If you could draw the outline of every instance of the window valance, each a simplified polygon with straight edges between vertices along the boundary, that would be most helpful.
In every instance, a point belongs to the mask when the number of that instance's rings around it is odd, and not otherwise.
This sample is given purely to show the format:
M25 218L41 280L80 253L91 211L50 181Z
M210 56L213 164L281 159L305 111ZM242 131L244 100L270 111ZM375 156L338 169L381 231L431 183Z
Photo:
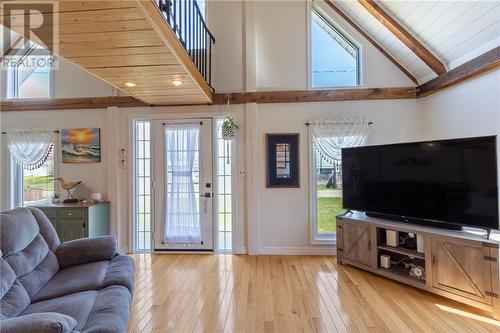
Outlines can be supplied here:
M11 155L14 161L25 169L32 170L36 169L42 166L45 162L53 149L55 140L55 133L53 130L43 129L37 130L15 130L7 132L6 133L7 144Z
M341 160L341 149L344 148L360 146L365 144L369 131L369 121L362 117L353 117L351 118L340 118L325 120L315 120L309 122L310 133L312 137L316 149L320 156L331 163L337 162Z

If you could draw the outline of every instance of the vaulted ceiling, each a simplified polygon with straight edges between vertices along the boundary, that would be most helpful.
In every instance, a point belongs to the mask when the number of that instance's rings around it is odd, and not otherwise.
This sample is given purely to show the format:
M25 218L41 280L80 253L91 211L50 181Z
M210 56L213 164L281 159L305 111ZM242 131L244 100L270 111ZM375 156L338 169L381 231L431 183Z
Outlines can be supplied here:
M450 70L500 45L500 1L409 1L379 0L374 2L394 19L408 32L420 42ZM437 76L431 68L364 7L360 1L332 1L336 6L374 40L421 83L425 82Z

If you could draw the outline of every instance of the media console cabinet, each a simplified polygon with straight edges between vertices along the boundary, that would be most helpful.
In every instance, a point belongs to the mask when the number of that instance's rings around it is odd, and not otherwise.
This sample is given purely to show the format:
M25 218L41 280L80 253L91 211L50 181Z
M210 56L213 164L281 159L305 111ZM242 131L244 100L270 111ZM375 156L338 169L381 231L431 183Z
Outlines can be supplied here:
M486 234L463 231L450 230L405 223L378 218L369 217L362 213L356 212L351 214L337 216L337 260L339 264L348 264L386 277L454 300L490 312L495 319L500 319L499 240L487 239ZM396 231L404 235L410 233L423 236L424 244L422 252L401 246L388 246L386 239L386 230ZM425 269L424 274L421 278L410 275L410 269L405 268L401 262L410 262ZM381 266L380 255L389 255L392 263L388 269Z

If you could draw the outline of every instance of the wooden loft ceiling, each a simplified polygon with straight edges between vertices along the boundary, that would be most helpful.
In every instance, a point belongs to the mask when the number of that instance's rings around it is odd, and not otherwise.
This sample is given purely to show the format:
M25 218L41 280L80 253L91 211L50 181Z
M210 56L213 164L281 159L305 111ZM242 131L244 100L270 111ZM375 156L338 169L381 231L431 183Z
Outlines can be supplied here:
M170 26L158 5L158 1L147 0L127 1L82 1L60 0L55 10L58 14L54 25L58 30L58 40L54 41L56 53L102 80L149 105L211 104L213 100L213 91ZM10 16L10 22L6 18L6 14L2 13L0 23L13 31L23 34L23 24L25 17ZM36 34L41 38L30 36L33 42L52 49L52 45L44 45L42 34L52 34L53 25L44 25ZM40 14L31 14L31 22L40 21ZM178 87L172 84L172 80L180 80L184 83Z

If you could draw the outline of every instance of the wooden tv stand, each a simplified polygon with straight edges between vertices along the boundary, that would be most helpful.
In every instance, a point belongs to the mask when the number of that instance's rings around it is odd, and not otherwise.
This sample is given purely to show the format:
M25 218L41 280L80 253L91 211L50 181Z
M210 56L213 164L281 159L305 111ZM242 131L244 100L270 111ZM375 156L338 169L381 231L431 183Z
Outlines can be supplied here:
M499 250L500 240L486 239L486 233L480 235L466 231L450 230L405 223L385 219L369 217L362 213L356 212L345 216L337 215L337 260L339 264L349 264L406 284L485 310L491 313L495 319L500 319L500 309ZM423 253L400 246L392 247L386 244L386 230L423 235L425 245ZM406 258L406 262L411 262L425 268L425 279L410 276L409 270L396 263ZM389 255L394 264L387 268L380 267L380 254Z

